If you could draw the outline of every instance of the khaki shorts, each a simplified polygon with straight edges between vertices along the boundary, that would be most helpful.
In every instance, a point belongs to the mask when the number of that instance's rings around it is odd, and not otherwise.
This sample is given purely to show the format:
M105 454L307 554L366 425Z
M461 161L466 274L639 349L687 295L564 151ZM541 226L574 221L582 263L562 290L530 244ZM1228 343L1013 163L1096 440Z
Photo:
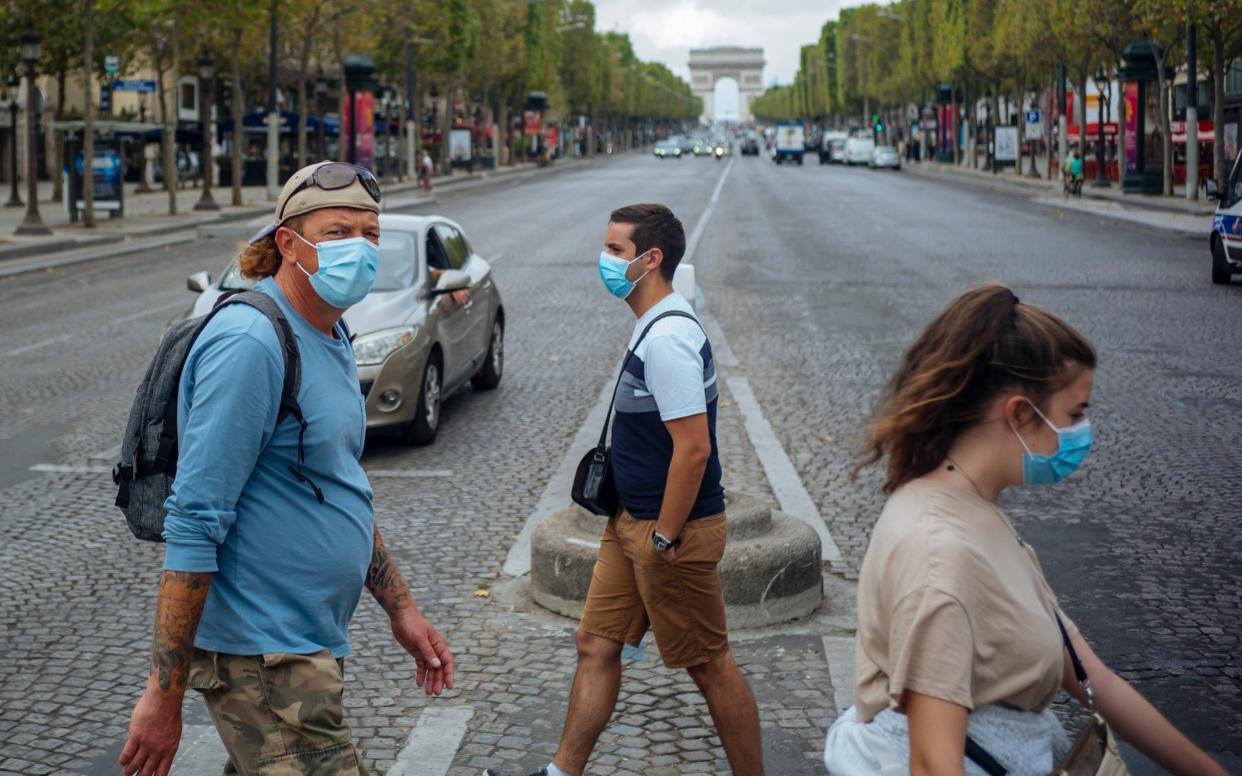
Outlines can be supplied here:
M194 649L187 685L200 691L230 758L222 773L227 776L367 776L367 771L353 744L350 727L343 720L343 663L326 651L305 655L285 653L241 656Z
M623 509L619 516L607 521L580 625L582 631L614 641L638 646L649 628L653 630L664 664L670 668L686 668L708 663L728 653L729 649L723 593L717 566L725 549L726 525L724 514L686 522L673 562L664 561L650 540L657 521L636 519Z

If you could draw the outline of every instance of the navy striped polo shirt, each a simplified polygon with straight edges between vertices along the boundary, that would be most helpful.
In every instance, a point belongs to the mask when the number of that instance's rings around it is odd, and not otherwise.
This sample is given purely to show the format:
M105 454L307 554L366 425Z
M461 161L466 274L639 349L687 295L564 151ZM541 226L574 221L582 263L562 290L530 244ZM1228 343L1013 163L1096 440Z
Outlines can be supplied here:
M611 466L621 502L634 518L653 521L659 517L673 450L672 439L664 423L706 412L712 451L695 502L688 516L691 520L723 513L725 506L716 436L718 389L710 343L697 321L672 315L656 323L630 359L617 388L612 434ZM650 309L637 321L630 343L630 349L648 324L662 313L676 310L695 315L692 306L680 295L673 292Z

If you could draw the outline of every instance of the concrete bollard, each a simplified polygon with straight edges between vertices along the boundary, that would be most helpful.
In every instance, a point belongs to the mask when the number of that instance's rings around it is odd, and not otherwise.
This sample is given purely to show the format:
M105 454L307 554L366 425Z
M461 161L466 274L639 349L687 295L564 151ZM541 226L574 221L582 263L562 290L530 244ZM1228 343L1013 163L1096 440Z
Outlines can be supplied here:
M775 512L755 498L739 493L728 493L726 506L727 544L720 568L730 628L757 628L795 620L815 612L823 597L820 541L815 531L803 522L779 512ZM535 602L556 613L577 619L581 616L606 519L586 512L575 505L551 516L536 528L532 543L531 588Z

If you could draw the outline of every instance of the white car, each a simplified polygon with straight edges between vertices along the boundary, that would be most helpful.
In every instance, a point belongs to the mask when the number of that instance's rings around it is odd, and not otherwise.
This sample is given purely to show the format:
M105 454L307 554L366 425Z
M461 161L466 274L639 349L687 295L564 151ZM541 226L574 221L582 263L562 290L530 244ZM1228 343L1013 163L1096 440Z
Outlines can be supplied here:
M871 164L872 153L875 149L875 145L872 139L864 137L851 137L846 141L845 150L845 158L847 165L867 165Z
M901 162L900 157L896 148L892 146L879 146L874 149L872 153L869 165L872 169L885 168L901 170Z
M1217 200L1218 204L1214 218L1213 231L1210 237L1211 258L1211 280L1217 284L1229 284L1233 274L1242 274L1242 165L1242 153L1236 159L1224 189L1219 189L1216 181L1209 178L1206 182L1208 198Z
M377 276L372 290L363 301L346 311L344 318L352 333L361 391L365 398L367 429L390 428L400 431L403 440L413 444L429 444L439 432L441 401L467 382L484 391L498 386L503 372L505 312L489 263L474 251L459 225L441 216L380 214L381 237ZM223 293L249 289L254 283L241 276L235 258L215 283L207 272L197 272L187 280L188 289L200 293L186 317L204 316ZM452 298L459 291L469 292L463 304Z

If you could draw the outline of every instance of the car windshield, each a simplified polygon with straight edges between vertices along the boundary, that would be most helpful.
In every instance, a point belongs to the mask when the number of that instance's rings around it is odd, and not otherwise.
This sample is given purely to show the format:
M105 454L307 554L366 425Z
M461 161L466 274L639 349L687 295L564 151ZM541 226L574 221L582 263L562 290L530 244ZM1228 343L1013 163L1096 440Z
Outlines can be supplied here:
M404 231L388 230L381 233L376 279L372 291L390 291L408 288L414 284L416 276L416 235ZM229 266L220 282L219 288L223 291L249 290L255 283L242 275L235 259Z

